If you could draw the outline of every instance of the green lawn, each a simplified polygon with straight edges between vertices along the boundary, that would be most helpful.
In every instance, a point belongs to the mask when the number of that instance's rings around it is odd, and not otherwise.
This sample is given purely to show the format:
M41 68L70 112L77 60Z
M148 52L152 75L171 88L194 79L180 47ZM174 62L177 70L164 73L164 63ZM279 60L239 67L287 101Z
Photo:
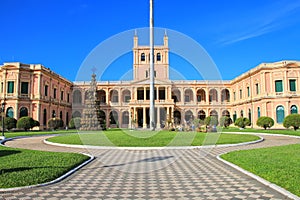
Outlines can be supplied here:
M232 127L228 127L230 128L224 128L223 127L222 132L248 132L265 133L278 134L291 135L300 136L300 130L295 131L291 129L268 129L266 130L262 129L246 128L242 130L238 129L240 128Z
M154 133L150 131L133 131L111 130L113 131L95 132L89 132L78 134L71 134L54 137L47 140L49 141L59 143L82 145L109 146L141 147L152 147L159 146L157 147L168 146L197 146L215 144L232 144L258 140L259 137L252 135L225 134L211 133L182 132L177 132L161 131L157 133Z
M48 182L53 180L59 177L80 164L90 158L84 155L72 153L65 153L47 152L28 150L18 149L0 146L0 188L7 188L25 186L38 184Z
M239 166L267 180L288 190L296 195L300 196L300 171L299 167L300 159L300 143L295 145L290 145L286 146L274 147L259 149L247 150L231 152L220 157Z

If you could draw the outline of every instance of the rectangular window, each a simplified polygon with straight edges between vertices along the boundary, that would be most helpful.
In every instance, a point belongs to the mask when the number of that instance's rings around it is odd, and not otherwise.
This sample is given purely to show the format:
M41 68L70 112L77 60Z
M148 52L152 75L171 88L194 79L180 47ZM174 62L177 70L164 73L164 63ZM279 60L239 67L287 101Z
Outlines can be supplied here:
M14 93L14 81L8 81L7 93L11 94Z
M247 87L247 94L249 98L250 96L250 87Z
M186 95L185 98L185 102L190 102L190 96Z
M47 96L48 96L48 85L45 85L44 90L44 95Z
M55 88L54 87L53 93L53 97L55 100L56 96L56 93L57 89Z
M130 100L130 96L125 96L124 99L124 100L127 104Z
M118 102L118 96L113 96L112 101L113 102Z
M65 92L61 91L61 100L64 100L64 93Z
M67 97L67 101L69 104L70 98L70 94L68 92Z
M276 80L275 83L275 92L283 92L283 89L282 80Z
M3 86L4 88L3 82L1 82L1 93L3 93Z
M29 90L28 92L28 87L29 83L27 82L21 82L21 94L28 94Z
M235 101L236 99L236 92L233 92L234 98Z
M199 94L197 97L197 102L201 102L201 96Z
M296 80L295 79L291 79L290 81L289 79L289 83L290 91L294 92L295 90L296 92Z
M256 90L256 94L259 94L259 87L258 83L255 84Z
M242 90L240 90L240 99L242 99Z

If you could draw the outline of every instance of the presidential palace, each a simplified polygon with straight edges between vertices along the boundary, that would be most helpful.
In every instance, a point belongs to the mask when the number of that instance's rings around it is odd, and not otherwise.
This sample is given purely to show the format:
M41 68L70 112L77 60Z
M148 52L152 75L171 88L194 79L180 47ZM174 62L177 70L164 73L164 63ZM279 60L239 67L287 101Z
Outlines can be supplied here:
M300 105L300 61L283 61L271 63L263 63L230 81L182 80L169 80L169 57L168 36L164 35L163 44L154 48L155 75L155 90L156 128L162 128L166 121L170 120L177 124L185 124L196 118L203 119L208 116L228 116L235 120L241 116L249 118L255 128L257 119L261 116L268 116L274 119L276 128L281 128L284 117L292 113L297 113ZM82 117L87 98L87 92L90 88L90 83L86 81L82 82L72 82L54 72L40 64L25 64L18 62L11 62L2 64L0 71L0 78L1 84L0 93L1 103L5 103L6 116L18 119L23 116L30 116L40 122L40 129L46 129L48 120L53 117L59 117L66 123L73 117ZM139 46L138 41L138 36L135 35L133 41L133 80L127 81L97 81L96 102L100 107L99 118L105 119L107 127L117 127L127 128L133 125L142 128L149 128L149 101L150 97L149 80L149 46Z

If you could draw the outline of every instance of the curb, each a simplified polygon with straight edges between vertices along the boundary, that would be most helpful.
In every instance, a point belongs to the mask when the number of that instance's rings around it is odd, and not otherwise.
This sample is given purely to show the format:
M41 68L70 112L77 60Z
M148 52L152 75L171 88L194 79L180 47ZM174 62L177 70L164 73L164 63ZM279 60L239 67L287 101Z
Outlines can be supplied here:
M258 136L260 139L253 141L241 143L233 144L212 145L202 146L175 146L155 147L128 147L108 146L102 146L84 145L80 145L64 144L47 141L47 139L43 140L44 143L49 145L65 147L76 148L94 149L103 150L111 150L115 149L122 150L161 150L165 149L172 150L191 149L203 149L221 147L226 147L241 146L253 144L262 142L263 140L264 142L264 138L260 136Z
M84 153L78 153L81 154L85 155L91 158L89 158L89 159L73 169L72 169L66 173L52 181L44 183L34 185L19 187L10 188L6 188L0 189L0 192L19 191L17 190L29 189L38 187L47 186L52 184L57 183L68 177L80 169L88 164L96 158L92 155ZM6 146L4 145L3 145L6 141L10 141L14 139L27 138L32 136L19 136L21 137L10 138L3 140L0 141L0 145L2 146Z

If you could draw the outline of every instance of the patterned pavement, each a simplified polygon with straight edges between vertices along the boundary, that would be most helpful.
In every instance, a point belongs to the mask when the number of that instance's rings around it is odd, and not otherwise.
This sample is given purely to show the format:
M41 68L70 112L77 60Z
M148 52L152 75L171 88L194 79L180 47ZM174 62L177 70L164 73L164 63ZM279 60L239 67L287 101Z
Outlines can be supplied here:
M231 147L217 147L209 149L172 149L150 150L124 150L120 149L98 150L79 149L54 146L43 144L42 140L47 136L21 139L11 141L6 143L7 146L32 149L54 151L60 151L83 152L95 155L96 159L69 177L58 183L46 186L9 192L1 192L0 197L5 200L14 199L288 199L288 198L270 188L217 160L216 156L221 153L242 149L248 149L299 143L300 139L277 136L264 136L265 141L256 144Z

